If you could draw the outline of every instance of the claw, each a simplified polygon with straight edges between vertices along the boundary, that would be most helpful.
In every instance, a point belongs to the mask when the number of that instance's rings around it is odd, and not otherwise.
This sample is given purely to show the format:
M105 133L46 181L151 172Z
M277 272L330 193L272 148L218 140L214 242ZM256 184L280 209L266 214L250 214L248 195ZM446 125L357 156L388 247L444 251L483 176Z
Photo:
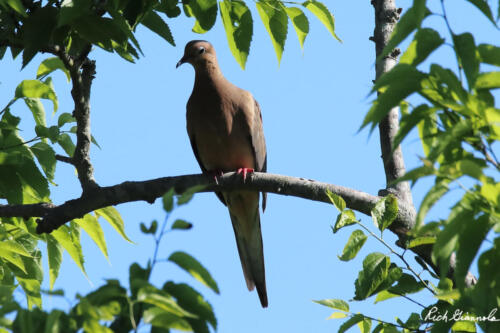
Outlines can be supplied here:
M246 181L247 173L253 173L254 171L254 169L252 168L240 168L237 170L237 174L243 174L243 178L244 182Z
M219 170L215 170L209 171L209 173L213 178L216 184L219 185L218 178L218 177L222 177L224 173L223 172L222 170L218 169Z

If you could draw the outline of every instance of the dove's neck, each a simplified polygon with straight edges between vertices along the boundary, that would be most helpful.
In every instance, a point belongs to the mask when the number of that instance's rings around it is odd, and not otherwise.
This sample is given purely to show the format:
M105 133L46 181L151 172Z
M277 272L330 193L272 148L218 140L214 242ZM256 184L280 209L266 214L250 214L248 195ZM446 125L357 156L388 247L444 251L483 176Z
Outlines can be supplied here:
M225 79L220 69L216 60L212 61L207 61L206 63L198 65L195 69L195 85L205 86L216 86L220 82L225 80Z

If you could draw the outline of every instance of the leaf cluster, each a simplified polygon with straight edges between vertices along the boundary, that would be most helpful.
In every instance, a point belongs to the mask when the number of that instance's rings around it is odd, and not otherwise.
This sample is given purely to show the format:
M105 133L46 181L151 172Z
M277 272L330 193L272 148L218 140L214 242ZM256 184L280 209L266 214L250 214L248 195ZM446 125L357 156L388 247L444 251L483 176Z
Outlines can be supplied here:
M175 199L172 191L165 194L163 198L167 215L161 229L157 228L158 222L153 220L148 228L142 223L140 228L142 232L153 237L155 241L154 255L144 268L139 263L131 263L129 270L129 287L122 286L118 280L107 280L105 284L84 296L78 295L76 300L67 311L55 309L47 312L38 307L25 309L12 297L16 286L11 275L4 275L1 288L1 301L2 306L0 326L16 332L78 332L82 330L88 332L127 332L145 325L151 326L151 332L167 332L171 329L200 333L210 333L210 327L217 329L217 321L212 307L198 290L185 283L179 283L167 280L159 288L150 282L154 267L161 261L167 261L176 265L214 292L219 293L217 284L208 271L193 257L182 251L174 252L166 259L156 259L161 240L168 231L191 229L192 224L182 220L177 220L167 229L170 214L175 206L189 202L181 197ZM13 242L1 243L2 247L26 256L30 255ZM58 297L64 297L64 290L41 290L42 293ZM59 246L57 235L54 240L49 241L48 249ZM111 215L115 212L106 209L98 213L102 216ZM11 320L4 316L15 311L15 319ZM54 260L57 256L49 254L49 260ZM33 270L32 266L23 266L27 269ZM74 239L75 244L79 245L79 239ZM70 224L76 227L77 223ZM19 283L22 281L16 276ZM65 244L65 240L59 243ZM86 225L91 221L87 220Z
M23 51L23 67L27 65L38 52L51 52L54 46L62 48L76 58L84 58L90 51L92 46L97 46L109 52L114 52L128 61L134 62L143 53L135 35L137 28L143 26L155 33L175 47L174 37L167 22L183 13L188 17L193 17L196 21L191 31L202 34L213 28L219 13L224 27L231 52L240 65L244 69L250 49L253 33L253 15L244 0L185 0L181 2L176 0L148 0L144 1L124 0L100 1L84 0L44 1L26 0L1 0L0 5L0 60L9 48L14 58ZM309 21L302 8L306 9L311 13L326 27L333 37L340 41L335 31L335 20L333 15L323 3L318 1L307 1L289 6L287 2L278 0L259 0L255 4L260 17L272 41L279 62L280 61L287 37L289 19L296 32L302 48L309 31Z
M424 154L420 159L422 163L395 182L410 181L414 184L423 177L433 177L434 183L428 190L418 210L415 228L408 233L408 242L401 245L407 249L432 244L432 260L439 269L438 275L434 274L424 262L416 257L417 262L440 282L435 286L421 279L419 274L402 273L411 267L404 258L383 241L382 237L369 232L402 260L405 266L399 267L390 261L389 256L379 253L368 254L363 261L363 267L355 283L355 300L363 300L376 294L375 303L391 298L409 295L427 289L439 300L434 304L425 307L421 313L412 313L406 322L397 319L397 323L390 323L394 331L420 330L422 325L431 325L433 332L460 331L475 332L477 328L473 321L433 321L424 319L434 305L442 313L459 309L473 316L486 316L494 309L500 307L498 283L500 276L497 268L500 261L500 190L498 175L500 167L493 148L500 139L500 111L496 104L494 90L500 88L500 46L485 43L478 45L470 32L454 33L448 19L444 0L441 13L433 13L426 7L426 1L415 0L399 21L387 46L377 60L386 56L407 37L412 36L412 40L396 66L377 80L371 92L378 93L360 128L370 127L371 132L392 108L399 106L402 112L400 127L392 144L394 150L413 131L418 131ZM460 199L451 207L448 216L436 221L425 221L430 209L452 190L461 192ZM340 332L358 323L362 332L366 331L365 321L374 320L364 315L351 313L344 307L332 306L338 300L328 300L321 303L341 311L348 321L341 326ZM391 222L388 218L397 212L387 206L389 196L381 200L372 211L373 222L382 231ZM354 230L339 259L346 260L354 258L367 239L362 230ZM344 210L341 198L330 194L332 202L341 212L333 228L335 232L345 225L360 224L350 212ZM441 48L450 48L456 59L456 70L433 61L432 54ZM439 15L448 29L448 35L443 36L431 27L425 26L426 17ZM486 1L469 1L498 29L490 7ZM498 322L477 321L477 325L486 332L498 330ZM479 275L476 283L471 285L469 271L476 258ZM386 331L388 323L381 322L372 332ZM415 106L406 100L418 101ZM343 317L334 313L334 319Z

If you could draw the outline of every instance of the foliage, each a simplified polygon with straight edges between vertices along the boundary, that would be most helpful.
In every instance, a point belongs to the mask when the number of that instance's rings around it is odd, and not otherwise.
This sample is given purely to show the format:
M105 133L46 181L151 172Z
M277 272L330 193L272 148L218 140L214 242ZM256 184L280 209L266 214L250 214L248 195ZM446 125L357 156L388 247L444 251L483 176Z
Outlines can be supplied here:
M36 78L19 83L12 98L0 112L0 202L11 205L44 203L51 204L51 185L56 185L55 172L57 163L71 161L75 153L77 127L76 114L60 113L55 123L48 123L43 100L51 101L53 115L59 111L59 100L50 76L56 70L62 71L73 86L73 94L81 90L81 69L93 48L97 47L120 56L127 61L134 62L142 52L136 33L137 28L142 25L158 35L171 45L176 46L169 24L182 13L195 19L193 32L204 33L214 27L219 11L227 35L229 47L239 64L244 68L253 36L253 20L251 12L244 1L188 0L180 2L176 0L113 0L105 1L83 0L0 0L0 61L9 50L14 59L21 54L23 69L37 54L48 53L55 55L42 61L37 71ZM18 324L48 321L54 325L65 322L73 315L56 312L46 313L32 306L42 307L42 292L40 288L43 277L40 246L46 246L50 285L53 289L60 271L64 250L85 274L85 256L80 240L81 231L86 232L107 259L108 249L100 221L105 220L127 241L132 242L125 233L124 222L115 207L106 207L76 219L47 235L38 235L36 218L9 217L0 219L0 269L2 314L18 310ZM131 300L148 304L143 319L154 324L175 321L179 327L186 328L190 325L199 332L204 325L177 314L176 318L162 309L172 302L166 290L152 289L130 298L116 281L111 281L101 290L94 292L99 295L109 289L116 291L117 303L110 303L101 299L96 304L90 295L81 298L77 312L90 320L76 319L77 325L88 325L94 330L99 325L99 321L122 315L129 305L123 302ZM309 30L308 19L300 7L307 9L324 24L336 39L334 18L326 6L317 1L307 1L294 7L277 0L256 2L258 11L275 47L279 60L283 51L287 36L289 17L296 31L302 47ZM218 293L217 286L206 270L187 254L181 252L172 254L170 260ZM19 135L21 118L11 112L10 106L21 101L26 104L35 122L35 137L27 140ZM198 295L187 286L170 284L165 287L171 295ZM18 285L26 294L28 309L24 310L10 298ZM183 230L192 228L188 221L176 220L171 228ZM148 272L152 267L131 266L131 279L140 271ZM141 227L142 232L155 234L157 226ZM188 202L194 191L179 198L178 204ZM173 201L163 203L169 213L173 208ZM26 326L26 330L37 331L36 327ZM75 105L81 102L73 95ZM93 135L91 141L99 147Z
M408 243L401 246L406 249L433 243L432 259L439 268L439 280L435 284L421 278L403 257L405 252L399 253L382 239L383 230L389 226L397 214L395 198L385 197L372 209L372 219L382 234L378 236L354 217L353 212L346 210L343 199L330 193L330 200L341 212L333 229L334 233L346 225L358 224L389 249L390 254L399 258L404 264L401 268L382 253L371 253L366 256L355 284L354 300L359 301L375 296L375 303L396 297L404 297L424 308L418 313L413 313L405 320L389 323L364 315L350 312L348 302L332 299L317 302L340 311L333 314L331 318L349 318L340 328L339 333L357 324L362 332L369 332L373 321L380 323L372 331L415 331L431 329L435 332L459 331L476 332L478 326L486 332L498 331L498 322L489 320L461 321L459 317L446 321L433 319L434 310L442 314L448 310L451 317L458 309L471 318L487 318L493 310L500 307L499 271L500 255L500 186L498 181L499 163L493 149L500 139L500 111L495 105L494 89L500 88L500 73L495 66L500 66L500 47L490 44L476 45L473 34L466 32L456 35L450 26L442 0L442 13L432 13L426 6L426 1L415 0L412 7L403 15L381 57L386 56L395 47L414 32L413 39L395 67L378 79L371 91L380 93L364 119L362 127L370 126L372 131L392 108L399 105L404 110L399 131L394 140L393 147L397 147L413 129L418 131L425 155L421 159L422 164L396 181L410 180L413 184L423 177L434 177L434 185L429 189L418 210L415 228L408 233ZM448 216L440 220L424 222L430 209L452 189L452 184L462 191L461 197L451 208ZM339 259L348 260L354 258L367 239L362 230L354 230ZM451 69L430 61L424 63L434 51L448 46L456 57L457 69ZM422 25L430 14L439 14L448 28L449 36L443 37L434 29ZM436 304L420 305L409 296L418 292L429 292L435 296ZM469 1L480 10L489 21L497 26L487 1ZM478 281L470 287L466 282L467 274L477 257ZM447 278L452 256L456 256L453 281ZM433 279L438 278L423 261L417 260ZM404 100L410 97L415 106Z
M218 293L217 285L209 273L197 260L185 253L179 258L171 259L181 252L173 253L169 259L157 258L159 246L164 236L173 230L187 230L187 228L179 228L178 219L167 229L173 206L171 206L159 230L157 221L152 221L148 228L141 222L141 231L152 236L155 242L154 253L144 268L137 263L130 264L128 288L123 287L118 280L110 279L105 284L84 296L78 295L75 304L67 311L55 309L49 312L44 311L39 308L25 309L14 299L13 294L16 288L12 275L6 274L1 287L1 313L0 326L15 332L76 332L82 329L87 332L127 332L148 324L155 333L175 329L199 333L209 332L209 326L216 330L217 322L212 307L198 291L187 284L165 281L162 287L155 286L150 281L154 267L162 261L170 261L189 272L192 276ZM64 290L41 291L56 297L64 297ZM174 202L173 191L164 194L164 200ZM9 313L16 311L14 320L8 319ZM9 247L8 243L1 242L4 248ZM29 257L29 252L19 254ZM49 260L54 258L50 255ZM20 247L19 252L23 251Z
M175 46L175 39L167 22L183 13L187 16L196 19L192 31L201 34L207 32L214 26L219 12L225 29L230 50L242 68L245 67L253 35L253 15L244 0L183 0L150 0L138 1L128 0L98 1L86 0L40 1L0 0L0 20L1 24L0 43L0 60L9 46L14 58L23 50L23 67L27 65L38 52L46 52L50 46L57 45L68 50L71 55L81 55L89 52L89 45L95 45L109 52L114 52L128 61L134 62L142 52L139 42L135 36L136 28L142 25L160 36L171 45ZM340 40L335 31L335 20L333 15L325 5L318 1L306 1L302 3L290 3L278 0L260 0L255 3L260 17L270 36L279 62L284 49L290 20L296 32L302 48L309 31L309 21L303 10L305 9L318 19L339 42ZM60 68L60 64L51 64Z

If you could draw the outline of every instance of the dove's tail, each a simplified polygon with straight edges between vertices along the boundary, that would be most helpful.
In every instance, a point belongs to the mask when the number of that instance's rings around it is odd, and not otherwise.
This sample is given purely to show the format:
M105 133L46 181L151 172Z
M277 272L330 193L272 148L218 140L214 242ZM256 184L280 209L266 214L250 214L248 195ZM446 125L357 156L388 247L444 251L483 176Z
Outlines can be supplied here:
M261 231L259 209L259 192L238 191L237 192L223 193L229 210L237 244L239 254L244 274L248 289L252 291L256 286L262 307L267 307L268 303L265 279L265 273L263 251L263 245Z

